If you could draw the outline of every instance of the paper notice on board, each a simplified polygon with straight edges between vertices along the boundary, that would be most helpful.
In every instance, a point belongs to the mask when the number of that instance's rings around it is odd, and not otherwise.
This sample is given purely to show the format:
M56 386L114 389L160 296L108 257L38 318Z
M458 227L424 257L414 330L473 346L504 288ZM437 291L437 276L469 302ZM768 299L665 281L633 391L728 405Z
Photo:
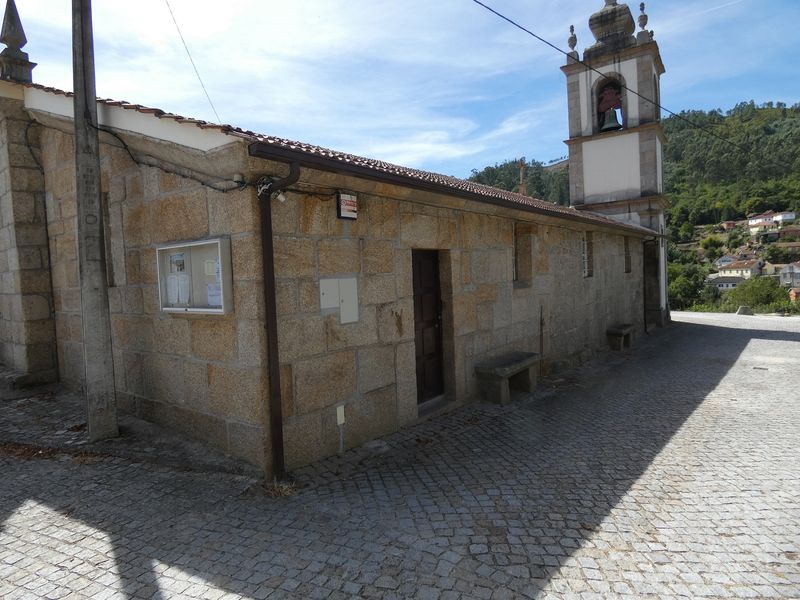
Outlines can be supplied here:
M222 293L221 284L217 283L211 283L207 284L207 288L208 306L213 307L222 307Z
M204 263L204 273L207 277L211 277L215 275L217 263L213 260L205 260Z
M189 276L185 274L178 275L178 303L185 304L189 303L189 300L191 292L191 281Z
M169 261L170 273L180 273L185 272L185 253L182 252L169 255Z
M178 303L179 288L178 283L178 275L169 275L166 282L167 294L167 303L170 305L174 305Z

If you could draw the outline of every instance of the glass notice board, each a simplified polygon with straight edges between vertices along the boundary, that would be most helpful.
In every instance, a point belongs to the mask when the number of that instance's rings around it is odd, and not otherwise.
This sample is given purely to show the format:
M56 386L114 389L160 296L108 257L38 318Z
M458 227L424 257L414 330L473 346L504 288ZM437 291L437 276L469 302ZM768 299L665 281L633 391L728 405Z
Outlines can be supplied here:
M230 243L226 237L217 239L200 241L162 247L157 249L157 261L161 310L167 312L186 312L220 314L230 312L232 308L232 289Z

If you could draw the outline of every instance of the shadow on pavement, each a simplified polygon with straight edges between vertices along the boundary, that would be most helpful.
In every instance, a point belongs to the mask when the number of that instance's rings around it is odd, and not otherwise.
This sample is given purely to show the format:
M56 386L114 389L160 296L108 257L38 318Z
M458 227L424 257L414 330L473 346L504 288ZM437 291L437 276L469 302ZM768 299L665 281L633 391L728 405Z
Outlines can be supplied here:
M292 497L272 499L249 487L251 480L224 473L196 474L113 458L85 464L69 456L32 462L0 455L4 476L0 491L0 521L6 546L24 534L18 519L45 518L54 511L61 516L26 538L44 544L42 536L53 536L65 575L90 558L85 554L70 555L70 547L80 547L92 530L103 534L124 595L130 598L165 598L207 587L252 598L423 597L426 590L446 590L469 597L507 591L497 597L537 597L570 556L592 537L689 417L722 380L753 340L800 342L800 334L680 323L636 344L633 353L593 363L564 377L565 385L553 388L544 383L532 398L507 408L478 404L386 438L390 449L380 455L352 452L297 472L304 488Z

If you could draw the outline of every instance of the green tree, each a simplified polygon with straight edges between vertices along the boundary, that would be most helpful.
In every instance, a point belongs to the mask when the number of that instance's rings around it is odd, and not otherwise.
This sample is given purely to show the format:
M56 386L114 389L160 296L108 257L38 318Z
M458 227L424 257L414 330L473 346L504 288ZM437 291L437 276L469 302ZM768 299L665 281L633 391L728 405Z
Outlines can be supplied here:
M688 242L692 240L694 235L694 229L692 225L687 221L682 224L678 230L677 238L679 242Z
M783 264L791 261L791 255L787 250L774 245L769 245L764 253L765 260L774 264Z
M747 236L744 230L740 227L736 227L728 232L726 240L726 245L728 249L732 251L741 246L746 242Z
M724 245L723 241L716 235L712 235L703 239L700 243L701 247L705 250L718 249L723 247Z
M703 239L700 244L705 251L706 258L712 261L722 256L722 249L724 245L723 241L717 235L712 235Z
M742 305L746 305L754 308L759 307L767 306L774 303L780 303L788 300L788 293L778 282L775 278L767 277L757 277L746 280L730 291L726 295L725 302L732 307Z
M670 306L680 310L690 307L699 300L700 294L704 287L706 274L703 268L696 264L669 263L668 268L669 286L668 290L670 303Z
M713 306L718 304L721 299L722 293L719 288L713 285L705 285L699 295L699 301L701 304Z

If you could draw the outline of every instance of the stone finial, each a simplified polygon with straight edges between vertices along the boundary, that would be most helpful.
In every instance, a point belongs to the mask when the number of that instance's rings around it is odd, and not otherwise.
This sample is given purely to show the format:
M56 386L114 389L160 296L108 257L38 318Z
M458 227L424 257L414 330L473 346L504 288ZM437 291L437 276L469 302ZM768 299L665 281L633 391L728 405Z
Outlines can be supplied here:
M8 51L15 52L20 52L22 47L26 45L27 41L14 0L7 0L3 23L0 32L0 41L6 45Z
M638 18L638 23L640 28L644 31L648 23L648 16L645 12L645 3L641 1L640 5L640 9L641 13Z
M641 1L639 9L641 13L638 18L638 23L641 30L637 34L637 44L645 44L653 41L654 36L654 32L646 29L649 20L648 16L645 12L645 3Z
M616 6L617 4L617 0L605 0L605 6Z
M567 54L567 65L572 64L578 61L579 55L575 48L576 48L577 44L577 37L575 33L574 25L570 25L570 36L568 39L568 43L570 50Z
M7 0L2 27L0 31L0 41L7 46L0 54L0 78L26 82L32 82L32 70L36 65L28 60L28 54L20 49L26 45L27 41L14 0Z

